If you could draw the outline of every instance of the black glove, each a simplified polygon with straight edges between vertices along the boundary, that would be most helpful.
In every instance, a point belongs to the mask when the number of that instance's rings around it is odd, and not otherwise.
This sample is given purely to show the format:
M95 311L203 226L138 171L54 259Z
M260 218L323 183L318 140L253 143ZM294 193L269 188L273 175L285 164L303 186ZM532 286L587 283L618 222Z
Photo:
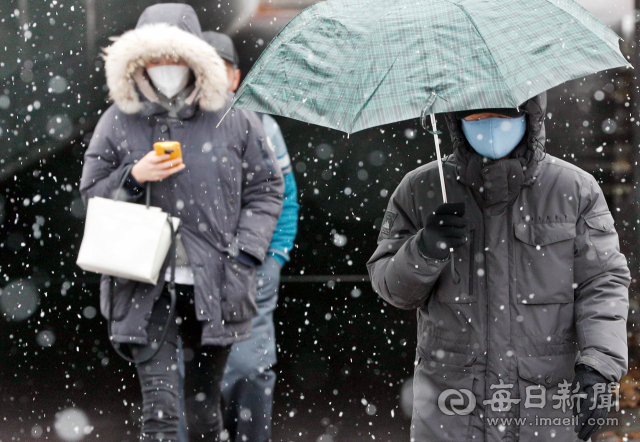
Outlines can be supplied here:
M458 202L454 203L445 203L441 205L432 213L427 216L425 226L420 233L420 237L418 241L418 247L421 254L426 257L443 260L447 258L449 254L449 248L456 248L466 243L468 239L469 223L468 219L464 218L465 208L465 202Z
M600 404L604 403L613 404L613 395L609 390L608 384L611 383L596 370L589 366L580 363L576 368L576 374L571 387L571 391L572 395L581 394L587 397L578 397L574 406L574 415L578 416L578 421L575 427L575 432L578 433L578 438L586 441L593 436L600 426L597 421L602 422L606 417L608 413L608 408ZM594 388L595 384L604 384L604 392L598 392L598 397L604 396L599 400L597 400ZM604 401L608 396L609 402ZM599 402L594 405L594 404L596 400Z

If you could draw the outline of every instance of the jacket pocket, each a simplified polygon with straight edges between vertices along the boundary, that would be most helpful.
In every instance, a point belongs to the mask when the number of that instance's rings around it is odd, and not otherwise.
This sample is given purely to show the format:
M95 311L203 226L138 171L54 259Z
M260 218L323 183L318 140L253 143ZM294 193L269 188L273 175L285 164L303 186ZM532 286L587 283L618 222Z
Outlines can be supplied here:
M573 302L574 262L574 242L576 235L576 228L575 223L519 223L514 226L516 239L515 244L515 265L517 284L517 302L524 304L542 304L569 303Z
M613 239L612 235L617 233L614 227L614 220L611 213L609 211L597 214L584 219L588 229L588 239L595 249L593 258L598 262L602 270L606 271L619 265L615 259L620 256L619 251L619 243L617 239ZM589 258L589 252L587 252L587 258Z
M475 408L477 399L473 391L474 376L472 367L456 366L428 360L420 357L415 370L413 387L414 391L411 433L411 440L422 441L465 441L469 439L471 415Z
M476 238L475 225L470 224L469 238L467 243L460 247L456 248L452 256L456 272L460 277L459 283L454 283L451 267L451 263L442 270L435 291L438 300L443 303L473 303L477 302L477 288L475 287L477 267L475 260L477 249L475 242Z
M585 219L586 224L592 229L603 232L615 232L614 225L614 221L613 217L611 213L607 211L603 213L597 214Z
M560 355L518 358L518 379L520 430L520 440L533 441L547 441L551 440L568 441L576 441L576 436L573 430L574 424L571 418L573 414L571 407L570 394L570 387L575 375L574 366L576 355L572 353Z
M221 294L221 310L223 320L227 323L235 323L249 321L257 314L257 307L255 302L256 290L256 268L247 266L231 258L229 258L224 261L223 268Z

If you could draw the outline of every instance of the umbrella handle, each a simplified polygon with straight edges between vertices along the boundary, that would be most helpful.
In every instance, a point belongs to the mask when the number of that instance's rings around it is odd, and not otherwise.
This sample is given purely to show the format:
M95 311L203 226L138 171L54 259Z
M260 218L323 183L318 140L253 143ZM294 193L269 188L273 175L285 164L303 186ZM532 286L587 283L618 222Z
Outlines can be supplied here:
M433 131L430 131L434 136L439 174L441 183L442 194L444 203L448 202L446 191L444 176L441 157L439 141L438 135L442 132L437 131L437 126L435 114L431 113L430 115ZM455 264L454 249L450 247L451 267L452 279L455 284L459 284L461 279L459 274L455 268Z

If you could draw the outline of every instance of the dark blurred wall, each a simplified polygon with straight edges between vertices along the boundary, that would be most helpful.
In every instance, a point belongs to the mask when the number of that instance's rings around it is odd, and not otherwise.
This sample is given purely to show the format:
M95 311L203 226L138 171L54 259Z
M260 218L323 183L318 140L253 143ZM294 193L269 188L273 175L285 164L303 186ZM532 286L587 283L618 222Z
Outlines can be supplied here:
M4 316L0 323L0 421L0 440L29 440L40 430L54 439L55 412L72 406L85 410L101 439L134 442L139 416L139 392L132 368L115 356L106 338L106 325L98 313L97 276L81 272L74 264L82 235L84 210L77 188L87 136L108 104L99 49L108 44L108 38L134 26L140 12L155 1L86 0L41 2L23 0L0 3L0 176L0 304ZM400 411L402 387L411 374L415 344L415 314L390 307L376 297L367 282L357 281L366 271L365 264L374 249L381 219L389 197L406 172L435 159L432 137L421 130L416 119L350 135L278 117L293 161L301 202L299 232L291 264L287 266L276 321L280 346L275 421L280 439L323 440L400 440L408 438L408 422ZM637 80L629 70L614 70L569 83L550 91L547 124L547 151L594 174L603 187L633 274L630 342L636 342L638 243L637 165L639 117L635 95ZM228 29L241 53L243 72L248 70L278 30L298 11L262 6L255 11L256 2L189 2L198 10L205 29ZM447 132L443 137L443 153L451 153ZM635 49L630 44L623 49L631 55Z
M0 113L0 180L4 180L40 159L46 157L93 128L106 104L106 90L100 49L109 45L109 38L134 27L142 10L148 6L159 2L152 0L53 0L49 2L28 0L9 1L5 0L0 3ZM258 0L237 0L221 2L214 0L182 2L191 4L198 13L204 29L232 30L243 26L258 6Z

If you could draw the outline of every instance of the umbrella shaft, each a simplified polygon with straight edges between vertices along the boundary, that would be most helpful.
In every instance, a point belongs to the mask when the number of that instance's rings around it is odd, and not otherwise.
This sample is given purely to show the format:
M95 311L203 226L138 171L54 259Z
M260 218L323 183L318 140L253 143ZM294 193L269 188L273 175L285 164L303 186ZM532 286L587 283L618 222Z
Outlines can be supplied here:
M433 131L437 157L437 161L441 183L441 186L443 198L443 202L446 203L448 202L446 192L445 183L440 150L438 134L435 114L430 114Z
M441 183L441 187L443 196L443 202L447 204L447 197L443 170L440 151L439 141L435 115L432 112L430 115L433 129L436 151L437 157L437 161ZM453 253L454 248L450 248L450 252Z

